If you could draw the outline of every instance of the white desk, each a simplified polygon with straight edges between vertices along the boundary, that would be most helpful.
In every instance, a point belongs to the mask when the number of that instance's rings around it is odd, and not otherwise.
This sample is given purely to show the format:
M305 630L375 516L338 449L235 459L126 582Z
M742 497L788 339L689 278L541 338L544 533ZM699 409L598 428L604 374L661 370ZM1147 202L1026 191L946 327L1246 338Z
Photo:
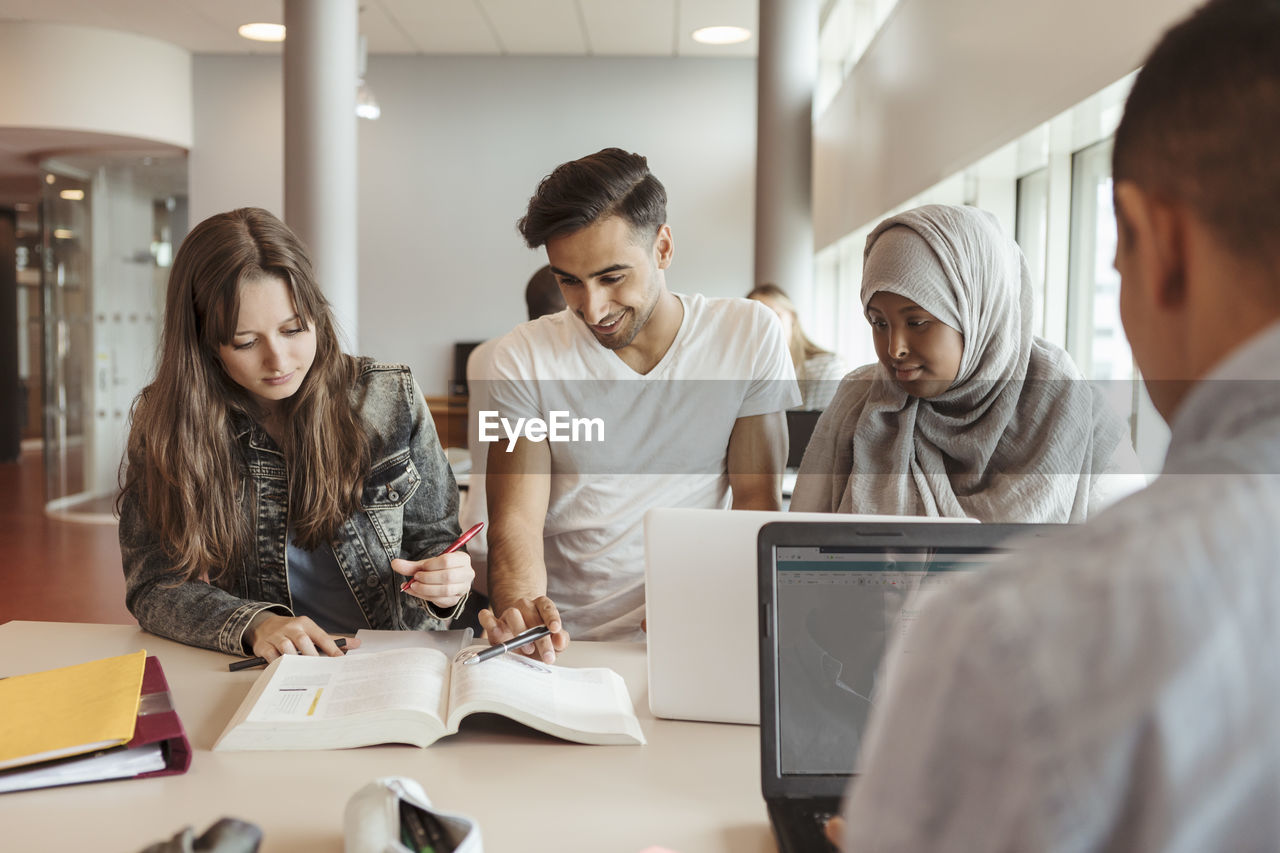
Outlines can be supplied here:
M378 776L403 775L419 780L436 805L478 819L488 853L570 851L637 853L654 844L684 853L775 851L759 786L759 748L757 727L659 720L648 712L644 645L574 643L560 659L569 666L610 666L625 678L648 745L603 747L564 743L493 716L464 722L462 731L427 748L386 745L351 750L211 754L209 749L261 670L228 673L229 656L167 641L130 626L15 621L0 626L1 675L16 675L144 649L160 658L195 754L186 775L109 782L0 795L0 845L9 850L87 850L132 853L191 824L199 833L223 815L256 823L265 833L262 853L341 853L343 807L353 791Z

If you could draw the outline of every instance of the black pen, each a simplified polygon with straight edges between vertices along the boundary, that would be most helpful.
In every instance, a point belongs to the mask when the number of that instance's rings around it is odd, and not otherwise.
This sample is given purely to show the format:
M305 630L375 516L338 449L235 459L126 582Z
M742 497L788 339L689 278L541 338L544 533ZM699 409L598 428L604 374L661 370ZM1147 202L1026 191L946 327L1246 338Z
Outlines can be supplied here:
M265 665L268 661L264 658L259 656L244 659L230 663L228 666L229 671L234 672L253 667ZM334 643L340 648L345 648L347 640L344 638L337 638Z
M479 663L498 656L539 639L549 636L551 632L547 626L541 625L523 632L504 642L495 644L477 653L463 662L466 665Z

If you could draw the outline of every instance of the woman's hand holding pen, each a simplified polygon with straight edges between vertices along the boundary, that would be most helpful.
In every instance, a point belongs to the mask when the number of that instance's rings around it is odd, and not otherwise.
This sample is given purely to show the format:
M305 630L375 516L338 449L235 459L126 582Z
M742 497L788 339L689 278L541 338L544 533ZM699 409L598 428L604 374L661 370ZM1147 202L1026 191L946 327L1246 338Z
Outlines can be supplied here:
M249 626L248 633L253 653L269 662L282 655L289 654L338 656L344 653L329 635L308 617L291 617L264 611L256 616ZM347 641L347 650L359 647L359 640L353 638Z
M524 646L514 651L553 664L557 652L562 652L569 644L569 635L564 629L555 604L546 595L531 598L522 598L517 600L497 617L492 609L483 609L478 615L487 642L494 644L506 641L530 627L545 624L552 632L551 636L540 639L533 644Z
M401 559L392 560L391 565L393 570L407 579L402 587L403 592L426 600L440 608L452 607L470 590L475 574L469 555L463 551L451 551L428 559L416 561Z

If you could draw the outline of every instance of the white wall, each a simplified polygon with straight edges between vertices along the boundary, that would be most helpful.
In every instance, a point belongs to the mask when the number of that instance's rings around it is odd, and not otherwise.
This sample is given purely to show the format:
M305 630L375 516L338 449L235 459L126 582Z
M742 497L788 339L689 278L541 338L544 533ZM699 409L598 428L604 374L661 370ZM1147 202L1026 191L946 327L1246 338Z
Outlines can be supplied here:
M496 336L524 319L523 286L545 256L526 249L514 226L541 178L558 164L611 145L643 153L667 188L676 255L667 279L674 290L740 296L752 286L755 147L755 66L752 60L432 57L371 56L366 79L383 108L380 120L359 123L359 338L364 354L410 364L426 393L444 393L451 373L452 343ZM195 139L190 168L192 224L217 211L248 204L282 210L280 59L233 56L195 57Z
M825 247L1134 70L1168 24L1188 13L1198 0L901 0L815 127L814 189L816 246Z
M193 142L187 166L191 227L211 215L239 207L263 207L278 216L283 216L283 66L280 56L220 56L196 55L193 59Z

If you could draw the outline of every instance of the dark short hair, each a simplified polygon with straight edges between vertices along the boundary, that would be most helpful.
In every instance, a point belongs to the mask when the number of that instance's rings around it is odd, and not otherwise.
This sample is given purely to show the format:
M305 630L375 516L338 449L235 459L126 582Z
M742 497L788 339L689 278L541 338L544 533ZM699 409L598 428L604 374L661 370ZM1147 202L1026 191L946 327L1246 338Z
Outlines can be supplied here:
M1149 55L1132 88L1113 145L1113 178L1131 181L1153 195L1185 204L1240 257L1270 264L1280 252L1280 92L1280 0L1212 0L1167 31Z
M544 265L531 276L527 284L525 294L528 316L530 320L561 311L567 306L555 276L549 265Z
M645 157L616 148L607 148L595 153L560 165L541 181L517 227L529 248L538 248L553 238L578 231L601 219L616 215L627 219L637 233L650 237L666 222L666 192L662 184L650 171Z

